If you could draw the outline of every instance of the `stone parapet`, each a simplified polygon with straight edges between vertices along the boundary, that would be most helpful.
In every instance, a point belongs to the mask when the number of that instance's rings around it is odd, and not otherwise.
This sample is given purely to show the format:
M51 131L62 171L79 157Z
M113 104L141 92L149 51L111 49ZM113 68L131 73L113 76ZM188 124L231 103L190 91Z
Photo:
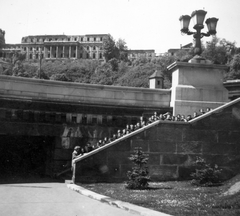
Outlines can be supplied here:
M6 76L2 75L0 78L0 92L2 96L6 96L10 97L13 96L21 98L26 98L43 100L56 101L60 101L80 103L96 104L101 105L125 106L142 107L140 108L154 107L158 108L170 106L170 90L149 89L128 87L106 86L102 85L86 84L74 83L58 81L32 79Z

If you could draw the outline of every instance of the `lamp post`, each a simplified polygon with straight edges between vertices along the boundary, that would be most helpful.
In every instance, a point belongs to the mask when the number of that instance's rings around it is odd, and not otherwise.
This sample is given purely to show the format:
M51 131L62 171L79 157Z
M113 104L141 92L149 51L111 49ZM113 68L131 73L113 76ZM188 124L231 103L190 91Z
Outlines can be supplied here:
M204 27L203 23L207 12L203 10L195 10L197 11L193 11L191 16L187 15L184 15L179 18L181 25L181 32L188 35L193 35L193 36L195 40L195 46L194 51L195 55L199 55L200 56L202 52L201 43L201 37L202 39L205 35L207 37L211 35L215 35L216 33L216 28L218 20L217 18L208 18L205 22L208 28L208 32L206 33L201 32L201 31ZM189 26L190 20L192 20L194 25L193 27L196 31L195 32L189 31Z

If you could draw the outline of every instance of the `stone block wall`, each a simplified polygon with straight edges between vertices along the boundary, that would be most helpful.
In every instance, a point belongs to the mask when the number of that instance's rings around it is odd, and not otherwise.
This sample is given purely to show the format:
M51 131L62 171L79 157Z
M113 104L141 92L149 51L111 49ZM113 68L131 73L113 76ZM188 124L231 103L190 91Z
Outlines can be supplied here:
M188 123L169 122L163 121L155 126L133 136L90 157L76 163L76 182L93 181L107 181L111 182L118 181L122 181L127 179L126 172L132 168L131 162L128 158L136 147L142 147L142 150L149 155L149 160L148 165L151 178L155 181L164 180L185 180L190 178L190 173L194 171L194 163L198 155L205 158L207 162L213 165L217 164L223 171L222 178L226 179L238 173L240 169L240 99L237 100L197 118Z

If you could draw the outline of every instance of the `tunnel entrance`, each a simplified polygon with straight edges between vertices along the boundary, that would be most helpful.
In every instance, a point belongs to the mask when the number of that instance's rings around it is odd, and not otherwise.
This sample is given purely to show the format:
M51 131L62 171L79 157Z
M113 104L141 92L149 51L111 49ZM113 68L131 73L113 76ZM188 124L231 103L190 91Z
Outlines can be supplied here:
M33 178L44 178L50 175L51 165L54 146L54 137L38 136L33 137L25 136L1 135L0 138L1 141L0 146L0 175L2 176L2 180L16 181L17 182L26 179Z

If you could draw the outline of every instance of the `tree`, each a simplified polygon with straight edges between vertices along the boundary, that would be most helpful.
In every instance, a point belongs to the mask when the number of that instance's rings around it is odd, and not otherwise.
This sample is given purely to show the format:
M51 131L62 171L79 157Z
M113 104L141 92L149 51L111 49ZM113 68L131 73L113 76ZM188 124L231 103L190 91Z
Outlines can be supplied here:
M128 49L126 45L126 42L122 39L118 39L118 41L116 43L116 47L118 48L119 54L119 60L126 62L128 61L128 51L127 51Z
M206 186L210 186L214 184L219 183L221 182L220 177L221 171L216 164L212 167L211 165L206 163L205 159L201 158L202 157L197 157L195 164L197 167L197 168L194 173L190 174L193 178L192 182L190 182L194 185L201 186L199 185Z
M149 174L148 169L146 165L148 161L148 155L144 154L141 147L137 147L134 151L134 155L133 153L129 158L134 164L134 166L132 169L132 171L128 171L127 174L129 181L127 181L126 186L126 188L131 189L145 189L148 187L148 183L150 180L150 176L147 174Z
M112 36L109 34L107 38L106 36L103 40L103 54L105 58L105 59L107 62L111 59L113 58L117 58L118 60L119 53L118 49L115 44L115 42Z
M230 80L239 79L240 79L240 52L239 54L235 54L229 65L229 69L230 68L228 73L226 75L226 79Z
M225 65L229 63L231 60L234 53L236 49L235 43L234 42L230 42L225 39L220 39L214 36L210 42L206 42L206 45L202 54L203 57L211 61L212 63L217 64Z

